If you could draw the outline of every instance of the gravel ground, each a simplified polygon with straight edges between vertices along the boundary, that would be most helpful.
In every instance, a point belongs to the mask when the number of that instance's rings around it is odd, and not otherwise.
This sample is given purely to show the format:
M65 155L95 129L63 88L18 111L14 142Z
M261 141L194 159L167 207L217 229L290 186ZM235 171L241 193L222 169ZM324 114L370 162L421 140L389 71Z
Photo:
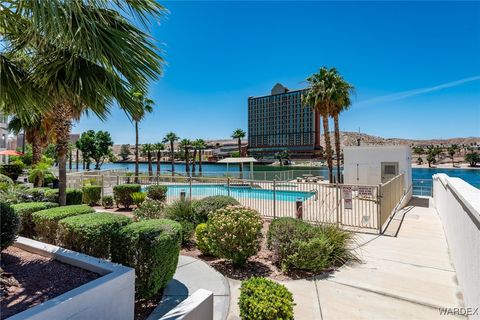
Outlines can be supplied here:
M4 319L48 300L100 277L98 274L45 257L25 251L15 247L10 247L1 252L1 258L0 281L1 285L0 306L1 312L0 319Z

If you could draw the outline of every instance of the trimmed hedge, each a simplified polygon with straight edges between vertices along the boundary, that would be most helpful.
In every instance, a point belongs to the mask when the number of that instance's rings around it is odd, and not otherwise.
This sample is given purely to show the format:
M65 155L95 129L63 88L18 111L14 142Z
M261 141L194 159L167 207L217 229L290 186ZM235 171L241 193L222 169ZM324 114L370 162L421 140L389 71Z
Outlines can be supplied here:
M235 265L244 265L250 256L254 255L259 251L262 237L262 220L260 214L255 210L247 207L239 206L230 206L223 209L220 209L211 214L207 223L207 239L212 252L215 256L232 260Z
M6 203L0 201L0 214L1 228L0 233L1 231L0 238L0 250L2 251L9 246L15 241L17 234L19 226L19 219L18 215L12 207Z
M162 185L151 185L146 188L146 190L148 198L162 202L165 202L166 200L167 193L168 189L166 186Z
M58 224L58 242L62 247L87 254L95 257L108 259L110 256L113 235L120 230L120 228L132 222L128 217L116 214L104 212L97 212L68 217L60 220ZM123 246L122 242L117 245Z
M194 209L195 213L195 217L196 223L202 223L207 222L210 213L215 212L216 210L224 208L228 206L235 205L241 205L235 198L228 196L218 195L216 196L211 196L203 198L195 202Z
M58 222L62 219L73 216L91 213L96 211L94 209L88 206L84 205L73 205L71 206L67 206L59 207L38 211L32 214L32 218L35 225L35 231L39 240L52 244L56 244L56 239L58 224Z
M316 272L343 264L349 260L359 260L351 248L354 241L354 234L338 228L334 226L326 225L316 226L303 221L292 218L280 218L274 220L270 225L268 232L267 241L268 246L273 252L275 262L280 263L283 270L287 270L291 267Z
M83 193L81 189L67 188L66 191L66 204L67 206L72 205L79 205L83 204ZM45 192L46 201L51 202L57 202L58 204L58 196L59 190L57 189L46 189Z
M117 206L121 205L125 207L125 208L129 208L133 203L133 198L132 200L131 194L137 192L141 192L141 185L137 184L124 184L122 185L118 185L113 187L114 197Z
M268 279L259 277L253 277L243 282L240 289L239 306L241 319L275 320L279 319L286 320L294 319L293 307L295 306L292 293L283 285Z
M179 256L182 230L180 225L176 222L166 219L152 219L132 223L122 228L115 236L114 245L112 248L112 261L135 268L136 278L135 284L136 288L137 298L147 298L153 296L166 286L169 280L171 280L176 270Z
M91 206L98 204L101 199L101 197L102 187L100 186L93 185L83 186L82 191L83 195L82 202Z
M52 208L58 207L58 203L44 202L29 202L25 203L21 203L12 205L12 207L18 215L20 219L20 225L19 234L26 237L31 238L36 237L35 229L35 225L32 218L32 214L35 212Z

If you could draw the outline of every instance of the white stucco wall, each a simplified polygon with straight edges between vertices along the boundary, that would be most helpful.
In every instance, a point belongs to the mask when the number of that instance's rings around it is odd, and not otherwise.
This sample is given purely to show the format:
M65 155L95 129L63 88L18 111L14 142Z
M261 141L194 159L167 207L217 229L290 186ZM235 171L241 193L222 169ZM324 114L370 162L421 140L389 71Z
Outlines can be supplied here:
M51 319L60 320L103 319L132 320L134 316L135 274L134 269L51 245L25 238L19 237L14 245L24 250L55 259L103 275L99 278L74 289L34 307L8 318L10 320L40 320Z
M382 182L381 171L381 162L399 162L399 174L405 173L405 184L407 191L412 184L411 153L410 146L357 146L345 147L343 151L344 155L344 183L349 184L358 184L377 185Z
M456 272L460 288L463 294L465 307L480 308L480 195L480 190L472 186L460 178L453 178L443 174L437 174L433 176L433 202L442 221L443 227L449 247L451 256ZM470 317L469 319L480 319L480 309L478 314Z
M213 320L214 316L214 297L213 292L203 289L199 289L186 299L158 320Z

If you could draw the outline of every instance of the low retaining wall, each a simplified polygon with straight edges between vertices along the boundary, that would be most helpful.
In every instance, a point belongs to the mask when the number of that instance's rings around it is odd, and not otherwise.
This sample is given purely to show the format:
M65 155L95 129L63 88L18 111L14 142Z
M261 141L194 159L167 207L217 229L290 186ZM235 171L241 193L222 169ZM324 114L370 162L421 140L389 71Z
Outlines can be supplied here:
M459 178L453 178L443 174L437 174L433 176L433 202L442 221L443 227L449 247L451 256L456 272L460 288L463 293L465 307L474 309L479 308L476 314L471 314L469 319L480 319L480 208L480 191L463 180Z
M65 319L73 320L88 319L103 319L132 320L134 316L135 284L135 274L134 269L89 256L23 237L19 237L13 246L33 253L52 258L71 265L100 274L101 277L36 306L10 317L9 320L27 319L31 320L54 319L58 320Z
M192 295L183 301L173 309L159 319L160 320L213 320L214 303L214 297L213 292L204 289L200 289L195 291Z

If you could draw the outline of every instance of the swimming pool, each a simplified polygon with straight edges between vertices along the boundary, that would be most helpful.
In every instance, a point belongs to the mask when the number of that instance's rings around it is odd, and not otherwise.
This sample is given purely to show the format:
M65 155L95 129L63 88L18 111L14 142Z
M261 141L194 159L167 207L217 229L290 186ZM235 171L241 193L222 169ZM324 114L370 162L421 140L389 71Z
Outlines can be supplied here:
M222 184L203 184L201 185L192 185L192 197L203 197L215 195L229 195L235 198L245 198L265 200L274 200L274 194L272 189L264 189L254 188L247 186L229 186L230 192L229 192L228 187ZM314 192L288 191L286 190L275 190L275 200L291 202L294 202L298 199L307 200L315 194ZM190 189L188 185L167 185L167 197L179 197L183 189L188 197Z

